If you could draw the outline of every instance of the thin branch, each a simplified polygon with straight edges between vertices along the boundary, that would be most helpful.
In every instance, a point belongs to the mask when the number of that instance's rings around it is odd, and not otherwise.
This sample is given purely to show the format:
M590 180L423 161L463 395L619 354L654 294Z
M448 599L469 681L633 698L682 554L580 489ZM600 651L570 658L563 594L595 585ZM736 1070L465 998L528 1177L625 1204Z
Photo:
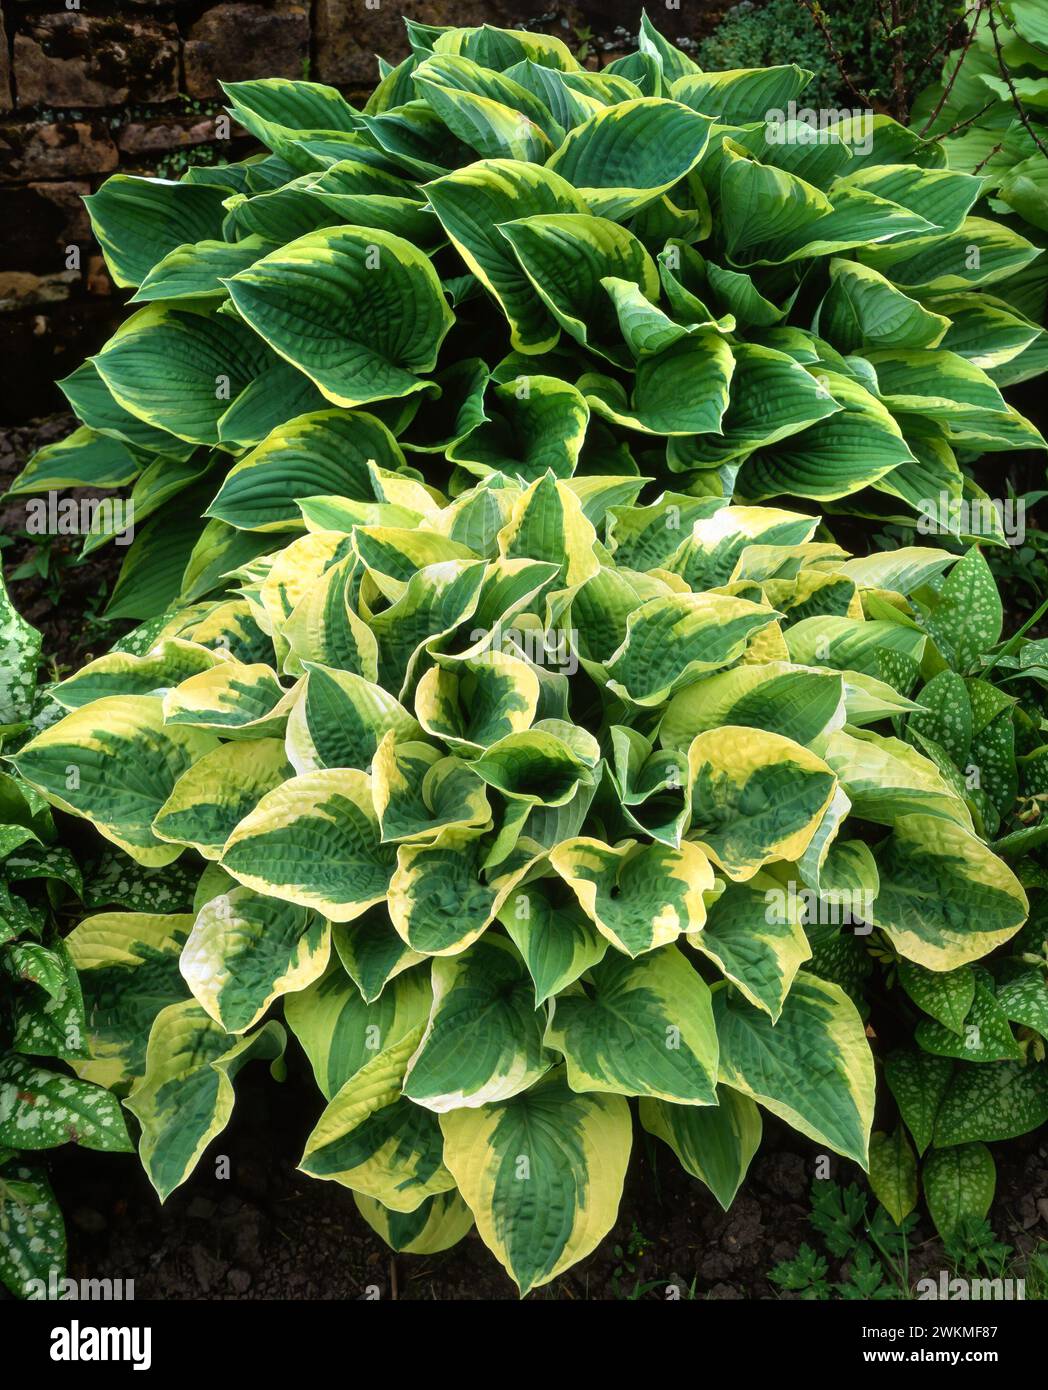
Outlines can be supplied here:
M961 23L967 25L969 16L980 8L979 0L975 0L965 11L958 21L949 25L944 36L929 51L915 70L911 90L915 90L923 74L938 54L944 52L951 43L952 36Z
M835 44L824 14L817 0L797 0L797 3L806 9L825 42L828 51L847 89L866 107L872 107L873 103L868 93L860 90L850 76L841 54Z
M923 137L937 119L948 99L978 30L979 17L986 6L986 0L978 0L976 12L967 34L955 67L933 111L918 134Z
M893 49L893 90L895 109L895 118L906 124L908 112L907 92L905 74L905 53L904 38L905 28L902 24L902 18L899 6L899 0L890 0L891 17L892 21L891 42Z
M958 122L953 126L937 135L929 138L929 143L934 143L952 136L974 123L997 103L992 98L970 117Z
M985 166L993 157L997 153L1003 148L1003 141L995 145L984 158L970 171L974 175L978 175Z
M988 10L988 18L999 68L1010 93L1014 107L1021 122L1043 156L1048 160L1048 151L1035 132L1015 87L1010 72L1004 59L995 17L993 0L991 0Z

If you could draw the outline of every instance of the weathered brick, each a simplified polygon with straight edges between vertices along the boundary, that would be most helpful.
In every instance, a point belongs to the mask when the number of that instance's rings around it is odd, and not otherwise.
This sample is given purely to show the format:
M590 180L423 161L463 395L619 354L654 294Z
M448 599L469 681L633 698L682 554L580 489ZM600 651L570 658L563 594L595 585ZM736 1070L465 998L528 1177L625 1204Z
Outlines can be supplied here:
M91 238L90 225L82 198L91 191L88 182L68 181L51 183L33 183L0 191L0 222L6 228L0 268L46 275L65 270L65 247L75 243L87 243Z
M127 120L117 131L116 142L120 153L128 155L157 155L176 149L210 143L216 140L215 117L197 115L188 117L176 116Z
M338 86L362 88L373 86L377 79L377 53L394 63L410 52L403 21L406 16L421 23L446 24L450 22L446 0L410 0L402 5L382 4L377 8L369 8L363 0L317 0L315 11L315 79ZM508 14L514 7L511 0L457 0L453 22L459 26L511 23L509 18L498 18L500 10Z
M233 81L265 76L303 77L309 55L310 24L308 10L297 4L287 4L273 9L242 3L224 3L209 10L192 26L184 46L184 68L186 91L194 98L211 98L222 95L218 80Z
M100 120L90 121L42 121L25 124L8 123L0 126L0 179L57 179L110 172L118 165L118 152L107 128Z
M159 102L176 98L178 83L178 33L174 24L145 17L96 16L80 12L62 12L29 17L13 41L17 106L88 107L119 105L129 101Z
M11 74L9 50L4 24L3 15L0 11L0 111L6 111L12 109L13 101L11 86Z

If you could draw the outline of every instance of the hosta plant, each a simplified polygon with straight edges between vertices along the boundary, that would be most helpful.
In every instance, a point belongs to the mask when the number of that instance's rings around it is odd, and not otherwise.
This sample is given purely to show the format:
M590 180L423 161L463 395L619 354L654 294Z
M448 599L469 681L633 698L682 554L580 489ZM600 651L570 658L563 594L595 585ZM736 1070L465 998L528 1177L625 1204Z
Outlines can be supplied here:
M17 771L59 808L88 819L137 864L157 868L188 854L201 866L195 913L104 913L84 920L67 939L89 1006L95 1076L122 1090L141 1125L141 1156L161 1197L181 1183L231 1112L234 1073L253 1056L278 1062L286 1041L278 1011L309 1057L324 1104L300 1161L304 1172L351 1187L365 1216L397 1249L443 1249L473 1223L524 1292L588 1254L613 1223L631 1146L631 1112L728 1206L760 1141L762 1106L823 1146L866 1166L875 1094L874 1055L859 1008L834 975L824 929L846 946L866 939L934 978L969 967L1014 937L1028 916L1023 886L977 834L963 788L891 727L918 710L913 687L940 666L948 632L922 615L945 605L954 555L917 546L857 560L818 536L817 516L670 493L639 503L640 479L488 476L455 497L370 463L371 501L329 494L303 503L307 532L248 566L227 595L152 624L51 691L67 712L16 754ZM184 996L169 1004L154 982L178 964ZM1042 1086L1048 1069L1032 1054L1029 1074Z
M70 1142L97 1149L129 1151L131 1147L121 1107L107 1090L75 1078L62 1064L88 1057L88 1028L76 972L60 932L60 910L83 891L80 869L68 849L59 844L51 809L39 794L18 778L0 771L0 1279L16 1296L54 1297L55 1282L65 1275L65 1234L63 1218L40 1160L42 1152ZM0 739L4 748L18 743L35 711L40 635L16 615L0 579Z
M1040 254L1022 236L969 215L981 180L943 168L942 153L885 117L863 130L848 119L815 140L774 119L803 90L796 68L703 74L645 24L640 53L591 74L553 38L488 29L409 27L414 56L385 72L362 112L329 89L295 81L235 83L232 112L272 152L175 182L113 178L90 203L97 239L139 308L102 352L65 382L84 425L31 462L16 488L23 495L86 481L133 490L136 525L112 611L148 620L50 693L65 712L15 754L16 771L56 808L91 821L137 874L197 877L193 909L158 892L130 909L90 915L68 937L92 1031L83 1077L124 1096L141 1129L141 1156L163 1198L183 1180L226 1124L237 1072L252 1058L281 1069L288 1029L312 1065L322 1103L300 1167L352 1190L363 1215L395 1249L425 1253L448 1247L473 1225L526 1293L590 1252L614 1221L637 1117L727 1207L760 1141L762 1107L816 1142L866 1167L881 1046L856 979L866 959L906 962L936 978L1009 950L1029 912L985 801L974 796L918 694L948 667L975 679L1001 633L957 655L957 608L981 619L988 601L979 551L910 547L852 559L798 499L915 523L928 502L978 500L977 455L1041 444L1040 435L1003 400L988 371L1021 358L1041 331L1022 315L991 305L985 287L1001 289ZM1042 1088L1046 1066L1034 1047L1021 1062ZM967 529L952 506L937 510L962 539Z
M1000 386L1042 371L1040 247L978 206L983 174L948 168L943 147L879 114L805 111L806 70L793 66L705 73L643 21L638 52L591 73L557 39L537 33L408 25L412 56L389 69L362 110L323 85L279 79L228 84L231 115L268 150L239 163L190 170L179 182L117 174L88 200L94 232L116 284L132 289L133 313L104 349L61 383L83 425L32 459L13 492L31 496L79 484L130 491L136 535L108 613L141 619L217 592L222 575L265 552L268 533L303 529L299 501L329 493L371 501L361 484L363 465L451 476L451 492L498 471L532 482L543 474L656 477L676 492L762 503L786 496L913 527L931 509L946 533L1002 540L992 514L973 528L968 507L1001 472L996 454L1044 447L1038 431L1002 397ZM105 544L115 529L100 522L86 548Z

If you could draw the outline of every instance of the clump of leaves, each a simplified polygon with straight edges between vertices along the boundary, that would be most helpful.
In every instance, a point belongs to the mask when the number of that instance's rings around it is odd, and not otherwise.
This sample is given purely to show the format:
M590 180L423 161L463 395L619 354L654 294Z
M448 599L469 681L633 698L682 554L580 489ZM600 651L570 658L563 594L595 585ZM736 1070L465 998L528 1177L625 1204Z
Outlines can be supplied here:
M829 1179L816 1179L811 1186L809 1220L829 1256L839 1263L841 1279L830 1279L830 1260L805 1243L801 1245L795 1258L779 1262L767 1276L777 1287L806 1299L886 1300L910 1298L908 1238L917 1220L911 1215L897 1225L881 1205L875 1204L871 1214L869 1196L855 1182L846 1187Z
M57 910L73 895L83 897L80 871L70 852L59 843L50 807L41 796L20 779L0 772L0 1279L16 1296L47 1297L65 1271L65 1233L62 1215L37 1155L66 1142L104 1150L128 1151L132 1148L119 1104L108 1090L70 1075L63 1062L75 1069L88 1058L88 1027L77 975L60 933ZM41 636L16 615L0 579L0 746L16 745L34 711Z
M924 546L853 559L783 492L866 511L978 490L954 453L1040 443L953 330L981 317L980 286L1005 281L1038 254L1022 237L966 218L980 181L942 168L941 152L881 116L863 154L846 123L820 143L778 136L763 115L803 89L800 69L703 74L645 23L640 52L593 75L546 35L408 25L414 50L359 112L328 88L284 81L232 84L233 112L272 153L166 185L117 176L90 202L112 272L147 303L67 385L86 424L31 462L17 489L55 486L83 470L133 488L141 534L132 546L112 610L148 621L51 693L66 713L18 751L14 766L52 804L89 821L144 873L186 863L197 882L191 914L156 893L141 912L88 917L67 939L87 999L107 1002L90 1054L141 1124L141 1159L162 1198L183 1181L230 1116L235 1072L254 1056L280 1069L288 1025L312 1064L323 1106L300 1167L351 1189L365 1218L398 1251L434 1252L476 1227L525 1293L589 1253L613 1224L632 1142L631 1109L727 1207L760 1141L762 1106L828 1148L867 1165L874 1104L874 1054L859 1004L832 978L820 930L849 910L882 952L938 975L978 963L1021 931L1029 905L1018 877L985 843L962 785L899 733L924 708L913 692L959 657L951 604L980 617L989 600L977 562ZM1000 351L1018 355L1039 335L1027 326Z

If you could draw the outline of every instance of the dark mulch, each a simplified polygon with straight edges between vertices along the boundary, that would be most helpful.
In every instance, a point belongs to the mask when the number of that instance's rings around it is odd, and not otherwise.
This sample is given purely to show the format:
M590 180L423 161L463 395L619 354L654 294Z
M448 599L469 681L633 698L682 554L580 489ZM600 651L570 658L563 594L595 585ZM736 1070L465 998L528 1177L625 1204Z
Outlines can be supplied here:
M278 1086L263 1066L246 1068L237 1081L238 1098L232 1124L210 1147L191 1179L161 1207L134 1158L60 1149L54 1159L54 1182L68 1218L71 1276L85 1278L132 1278L138 1299L360 1299L370 1296L439 1300L516 1298L516 1290L474 1231L455 1248L438 1256L394 1256L359 1216L349 1191L295 1172L295 1165L322 1104L303 1061L292 1056L288 1082ZM818 1243L807 1221L809 1192L817 1148L766 1116L764 1144L744 1187L726 1215L702 1185L683 1172L670 1150L638 1129L621 1210L614 1230L593 1255L533 1296L543 1298L589 1300L668 1297L666 1284L678 1285L684 1298L759 1299L779 1296L766 1274L779 1261L793 1256L802 1242ZM1048 1237L1048 1137L1042 1133L997 1149L999 1179L992 1220L997 1236L1024 1253ZM941 1246L925 1223L916 1231L910 1278L945 1267ZM833 1158L833 1175L844 1183L863 1179L855 1165ZM228 1156L229 1179L216 1179L217 1159Z

